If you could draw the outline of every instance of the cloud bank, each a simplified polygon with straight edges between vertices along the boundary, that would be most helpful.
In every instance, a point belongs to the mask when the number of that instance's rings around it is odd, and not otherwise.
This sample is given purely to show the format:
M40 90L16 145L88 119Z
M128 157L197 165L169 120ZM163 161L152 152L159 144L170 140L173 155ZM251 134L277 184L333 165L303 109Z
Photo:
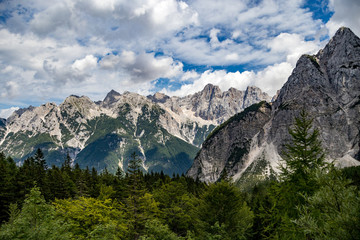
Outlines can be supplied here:
M338 0L318 1L324 10L334 14L328 19L316 17L315 10L304 0L271 0L267 1L233 0L218 1L214 0L136 0L132 1L112 0L61 0L54 2L39 0L25 1L17 0L5 1L0 2L0 85L0 99L4 111L15 105L23 107L50 101L60 102L70 94L86 95L95 100L102 99L111 88L120 91L134 91L145 95L160 90L172 95L183 95L199 91L208 83L219 85L224 91L230 87L244 89L249 85L255 85L272 95L280 88L287 79L301 54L315 54L341 25L349 26L356 34L360 35L360 2L355 0L336 1ZM169 79L169 86L158 85L159 79Z

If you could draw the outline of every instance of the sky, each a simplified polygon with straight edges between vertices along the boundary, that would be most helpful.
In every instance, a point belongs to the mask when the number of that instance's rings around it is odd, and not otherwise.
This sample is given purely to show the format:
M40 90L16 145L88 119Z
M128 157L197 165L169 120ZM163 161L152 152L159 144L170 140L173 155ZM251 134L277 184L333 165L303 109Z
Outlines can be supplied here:
M111 89L121 92L130 91L145 95L162 92L172 96L182 96L200 91L209 83L217 85L224 91L232 87L243 90L250 85L259 87L270 95L274 95L286 81L296 64L297 59L303 54L314 54L326 44L340 26L350 27L354 33L360 36L360 0L156 0L10 0L0 0L0 117L6 118L16 109L31 106L38 106L47 102L61 103L69 95L89 96L94 101L102 100Z

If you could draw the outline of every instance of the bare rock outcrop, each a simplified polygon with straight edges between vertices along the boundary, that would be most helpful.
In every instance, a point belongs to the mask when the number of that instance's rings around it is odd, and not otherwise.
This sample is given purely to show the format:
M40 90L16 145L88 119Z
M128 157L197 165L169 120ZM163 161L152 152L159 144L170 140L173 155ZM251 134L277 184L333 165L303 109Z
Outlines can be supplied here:
M344 27L339 29L326 46L315 55L303 55L298 61L296 66L288 80L281 89L276 99L271 106L271 111L266 114L267 118L255 118L250 122L227 122L227 126L212 134L204 143L202 149L195 159L194 164L188 172L189 176L208 182L213 182L218 180L222 171L226 170L230 176L239 179L244 173L258 169L257 174L264 175L278 171L277 167L285 144L290 140L288 129L293 123L293 119L304 108L314 119L314 126L320 129L323 146L326 151L328 160L336 160L336 164L343 166L359 165L360 155L360 60L360 39L349 29ZM234 158L230 156L236 155L237 149L231 146L244 146L244 142L249 142L243 153ZM251 111L244 115L245 120L256 114ZM218 154L222 151L229 151L225 154ZM258 114L262 113L259 108Z

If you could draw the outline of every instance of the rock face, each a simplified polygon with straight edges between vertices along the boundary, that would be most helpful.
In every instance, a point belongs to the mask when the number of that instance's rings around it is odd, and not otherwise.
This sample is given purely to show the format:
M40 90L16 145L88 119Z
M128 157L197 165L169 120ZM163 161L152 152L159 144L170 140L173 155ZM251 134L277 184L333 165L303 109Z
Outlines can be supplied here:
M250 111L243 113L243 121L230 120L219 130L214 132L204 143L202 149L195 159L192 167L188 172L189 176L208 182L217 181L224 170L236 180L249 173L264 175L279 171L277 167L284 144L291 140L287 129L293 124L293 120L303 108L314 117L314 126L320 129L322 142L329 160L335 160L339 166L360 165L360 141L359 136L360 128L360 39L347 28L340 28L327 45L314 56L304 55L298 61L296 67L286 83L284 84L271 108L265 103L256 112ZM221 149L228 149L228 153L220 153ZM238 150L235 146L240 146L240 155ZM251 122L245 119L252 119Z
M219 87L208 83L202 91L197 93L180 98L178 97L174 97L170 98L164 95L156 94L150 98L158 100L155 102L161 102L164 106L181 115L191 112L193 117L197 117L207 121L212 121L215 125L220 124L235 114L242 111L247 107L255 103L262 101L270 101L271 99L267 94L262 92L259 88L252 86L247 87L246 91L241 91L234 88L231 88L227 91L222 92Z
M170 97L160 93L145 97L138 94L127 92L121 94L113 90L109 92L103 101L94 102L85 96L70 96L59 105L49 103L36 107L31 107L18 110L6 120L0 120L0 150L20 161L31 155L40 147L43 151L49 165L61 165L67 153L82 167L94 167L100 170L106 168L110 171L115 172L118 166L126 170L128 159L132 152L136 152L143 158L143 169L147 171L163 171L168 174L186 172L190 167L198 149L208 134L220 123L229 116L241 111L249 104L270 98L259 89L251 86L244 92L232 88L225 92L212 85L207 85L204 90L198 93L181 98L177 97Z

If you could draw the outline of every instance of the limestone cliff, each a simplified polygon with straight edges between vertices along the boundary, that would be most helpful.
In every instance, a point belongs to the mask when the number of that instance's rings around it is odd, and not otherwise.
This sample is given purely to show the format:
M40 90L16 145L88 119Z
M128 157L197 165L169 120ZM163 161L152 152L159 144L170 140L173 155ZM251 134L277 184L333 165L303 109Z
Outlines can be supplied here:
M264 112L261 107L255 114L251 111L245 112L243 118L253 120L251 121L229 122L204 142L203 147L195 159L194 163L187 175L209 182L217 181L224 169L230 175L238 179L246 172L253 172L256 168L259 174L265 175L278 171L277 167L282 153L284 144L289 141L288 128L293 124L293 120L303 108L309 112L314 119L314 126L320 129L322 142L329 160L335 160L339 166L359 165L360 155L360 141L359 136L360 128L360 40L349 28L340 28L327 45L314 56L304 55L299 59L296 66L291 75L280 91L270 110ZM241 146L241 154L237 154L238 149L232 146ZM263 118L252 118L254 114ZM228 153L218 154L222 150Z

